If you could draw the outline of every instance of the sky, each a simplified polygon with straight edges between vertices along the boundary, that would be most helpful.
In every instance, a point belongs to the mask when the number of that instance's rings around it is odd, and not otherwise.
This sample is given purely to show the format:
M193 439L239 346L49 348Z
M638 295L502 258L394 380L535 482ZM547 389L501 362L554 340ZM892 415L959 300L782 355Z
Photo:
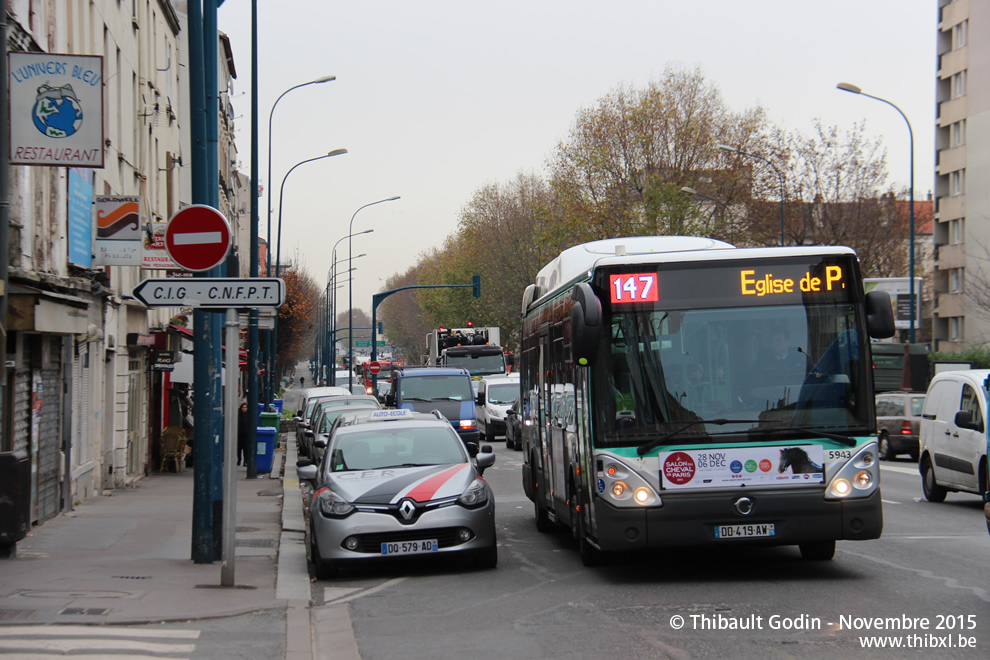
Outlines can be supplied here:
M266 192L259 202L261 238L268 238L267 204L271 204L273 253L281 205L281 257L298 263L326 288L335 244L339 271L345 271L351 241L354 307L370 313L372 297L392 274L404 272L456 230L458 215L480 187L512 181L518 174L544 174L554 147L566 138L578 112L622 85L643 88L670 67L700 70L734 112L761 104L771 121L787 130L811 134L816 119L843 132L864 120L868 136L881 138L887 150L889 183L906 190L911 175L908 125L894 108L875 100L835 89L838 82L849 82L900 107L913 128L915 197L922 200L933 189L937 0L689 0L502 0L492 3L439 0L342 2L337 0L258 0L259 178ZM218 12L218 28L229 36L237 75L232 96L240 170L251 174L251 1L226 0ZM330 75L337 80L292 90L273 108L278 96L293 86ZM343 147L348 153L300 165L287 175L297 163ZM374 232L346 240L347 235L369 229ZM348 288L338 290L338 300L346 300ZM397 195L401 199L361 207Z

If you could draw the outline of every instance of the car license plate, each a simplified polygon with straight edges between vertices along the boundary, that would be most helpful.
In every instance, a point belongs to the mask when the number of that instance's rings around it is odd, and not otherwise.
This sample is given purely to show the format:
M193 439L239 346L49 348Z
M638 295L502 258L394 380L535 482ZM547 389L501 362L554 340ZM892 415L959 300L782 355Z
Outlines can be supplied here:
M716 525L714 529L715 538L718 540L742 538L752 538L771 537L775 536L775 524L746 524L744 525Z
M381 555L391 555L412 554L434 552L438 551L438 540L427 540L400 542L386 543L381 543Z

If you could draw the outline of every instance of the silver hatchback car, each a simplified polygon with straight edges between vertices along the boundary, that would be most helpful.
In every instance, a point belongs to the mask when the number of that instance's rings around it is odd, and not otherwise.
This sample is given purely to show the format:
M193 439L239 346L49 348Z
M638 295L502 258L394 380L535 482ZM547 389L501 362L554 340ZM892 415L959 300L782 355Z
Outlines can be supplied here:
M298 477L315 485L310 507L312 557L317 579L335 578L340 567L376 560L406 559L418 555L460 554L473 556L477 567L492 568L497 565L497 555L493 492L480 474L496 460L488 446L472 460L463 442L448 422L433 415L403 410L377 410L350 414L365 417L360 424L334 425L320 466L303 459L297 465Z

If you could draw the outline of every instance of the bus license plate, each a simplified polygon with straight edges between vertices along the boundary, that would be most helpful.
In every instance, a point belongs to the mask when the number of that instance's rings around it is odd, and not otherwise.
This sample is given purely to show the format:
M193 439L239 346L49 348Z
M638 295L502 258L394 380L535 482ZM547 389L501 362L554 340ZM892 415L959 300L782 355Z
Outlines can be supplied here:
M746 524L744 525L716 525L714 529L715 539L720 540L742 538L752 538L771 537L775 536L775 524Z
M405 542L381 543L381 555L396 555L425 553L438 551L438 541L434 539L432 540L410 541Z

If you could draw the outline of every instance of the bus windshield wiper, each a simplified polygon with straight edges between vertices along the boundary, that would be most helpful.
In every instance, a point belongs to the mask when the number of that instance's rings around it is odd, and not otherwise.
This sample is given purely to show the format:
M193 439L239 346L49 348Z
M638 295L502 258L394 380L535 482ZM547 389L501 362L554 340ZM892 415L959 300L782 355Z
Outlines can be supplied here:
M702 419L694 420L685 424L678 428L637 448L637 453L641 456L670 439L678 435L684 431L698 424L713 424L718 425L742 423L751 423L755 420L749 419L742 420L736 419L717 418L708 420Z
M758 427L750 429L750 433L797 432L812 436L819 436L838 441L849 446L853 447L857 445L857 441L847 435L833 433L820 429L796 427Z

